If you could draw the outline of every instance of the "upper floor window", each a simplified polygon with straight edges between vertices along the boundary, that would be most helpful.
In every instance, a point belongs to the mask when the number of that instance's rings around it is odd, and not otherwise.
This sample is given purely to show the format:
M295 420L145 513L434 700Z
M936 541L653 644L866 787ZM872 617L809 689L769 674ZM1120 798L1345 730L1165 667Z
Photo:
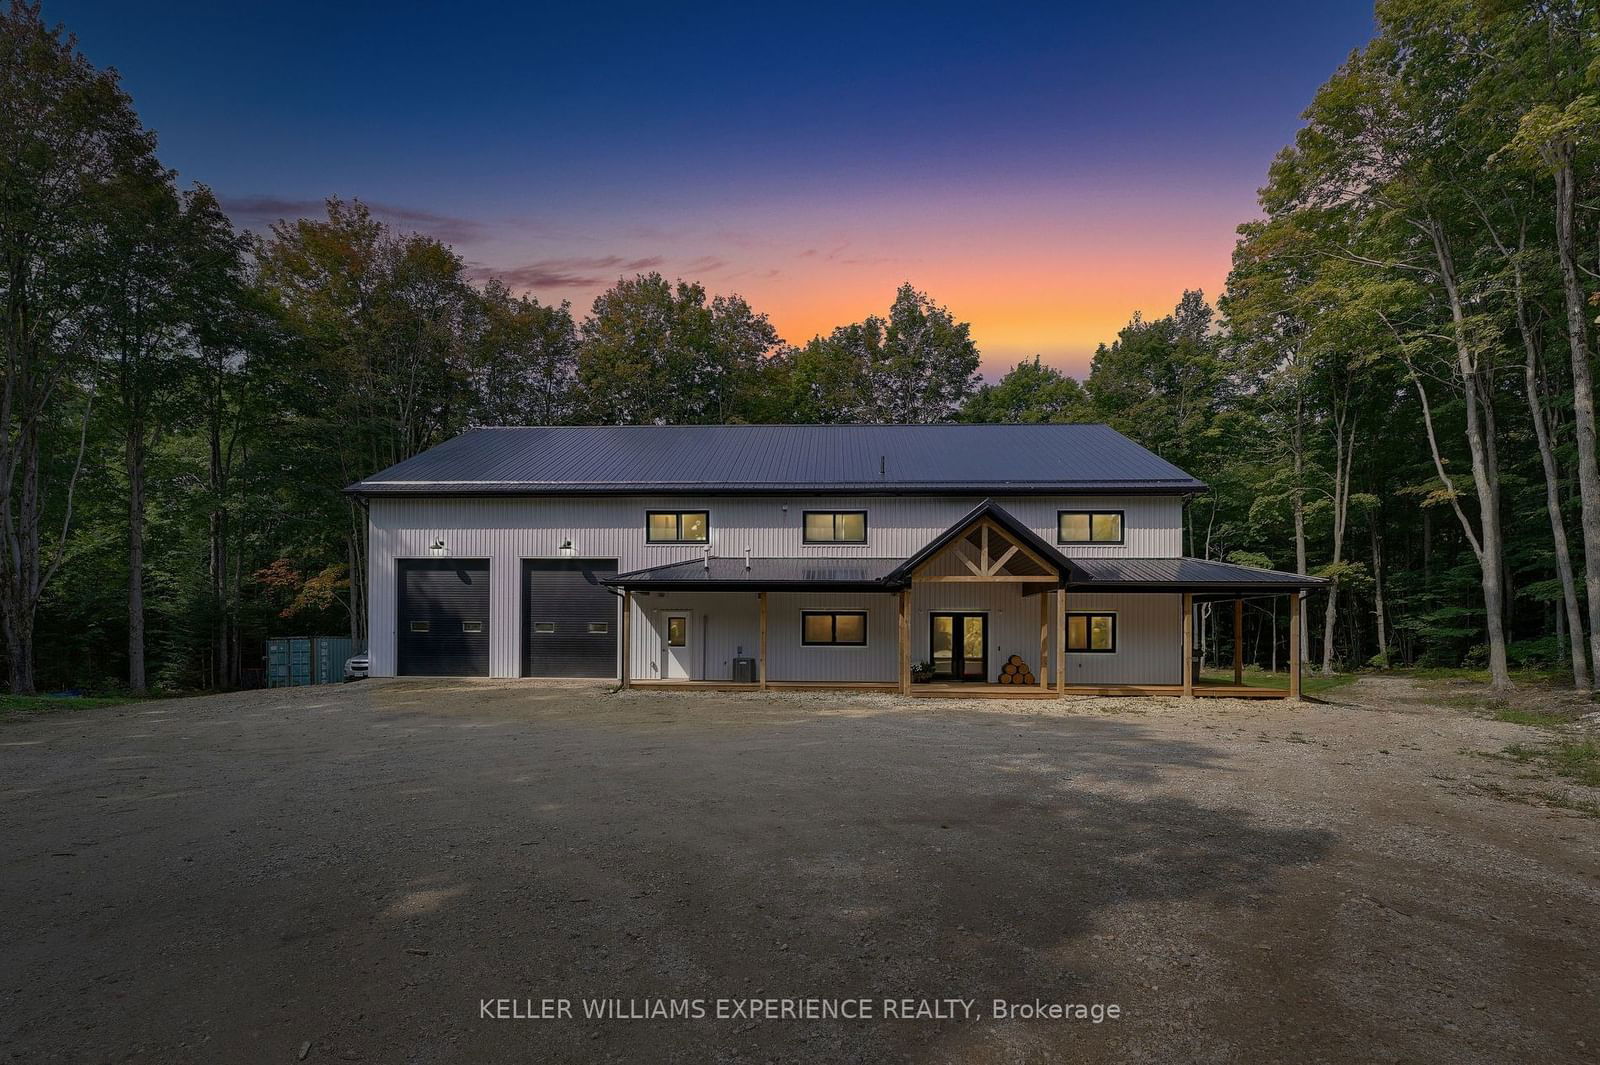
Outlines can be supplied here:
M705 511L649 511L647 515L647 541L653 543L707 543L709 538L709 513Z
M1124 542L1124 516L1122 511L1058 511L1058 542L1066 544L1081 543L1120 544Z
M810 544L837 543L866 543L866 511L844 511L836 512L806 511L804 515L804 542Z

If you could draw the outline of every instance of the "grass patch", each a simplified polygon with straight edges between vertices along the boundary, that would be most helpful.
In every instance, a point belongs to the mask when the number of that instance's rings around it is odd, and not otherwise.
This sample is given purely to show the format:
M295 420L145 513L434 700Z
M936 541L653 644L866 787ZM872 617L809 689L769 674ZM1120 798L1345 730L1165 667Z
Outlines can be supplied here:
M74 710L94 709L128 703L134 701L133 697L122 695L102 695L68 696L44 694L28 695L0 694L0 718L17 717Z
M1553 728L1569 724L1571 719L1563 715L1549 711L1524 709L1503 705L1495 709L1494 718L1500 721L1544 728Z
M1407 677L1422 683L1441 683L1466 682L1488 686L1490 682L1490 673L1486 668L1444 667L1402 667L1387 671L1394 675ZM1526 687L1571 687L1571 673L1561 669L1541 669L1526 668L1510 670L1510 676L1513 684Z
M1517 744L1504 749L1502 756L1512 761L1535 766L1555 775L1592 787L1600 787L1600 744L1593 740L1558 740L1550 743L1537 745Z
M1586 800L1571 798L1552 791L1516 791L1491 783L1479 783L1474 785L1478 790L1499 800L1537 807L1560 809L1600 819L1600 805Z
M1342 673L1326 676L1305 671L1302 675L1302 695L1313 695L1332 690L1354 682L1360 675L1353 673ZM1247 669L1243 671L1242 682L1244 686L1278 690L1288 690L1288 672L1273 673L1257 669ZM1209 683L1233 684L1233 674L1231 670L1203 670L1200 680Z

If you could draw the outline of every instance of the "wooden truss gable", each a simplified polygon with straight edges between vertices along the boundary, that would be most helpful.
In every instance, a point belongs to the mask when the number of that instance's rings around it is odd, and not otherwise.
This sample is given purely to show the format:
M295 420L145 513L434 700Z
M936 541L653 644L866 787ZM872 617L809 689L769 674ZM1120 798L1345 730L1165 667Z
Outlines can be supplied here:
M1057 569L1012 533L985 515L977 519L912 573L913 581L935 583L990 582L1057 583Z

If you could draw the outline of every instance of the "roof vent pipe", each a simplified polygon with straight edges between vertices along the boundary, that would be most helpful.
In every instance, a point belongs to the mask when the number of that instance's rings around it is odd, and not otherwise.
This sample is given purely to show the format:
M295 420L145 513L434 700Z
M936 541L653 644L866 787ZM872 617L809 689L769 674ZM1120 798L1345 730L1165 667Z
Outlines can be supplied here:
M747 544L745 547L745 570L748 572L751 568L751 547Z
M709 545L703 549L703 569L709 573L709 562L711 555L711 549Z
M886 455L880 455L880 480L886 480Z

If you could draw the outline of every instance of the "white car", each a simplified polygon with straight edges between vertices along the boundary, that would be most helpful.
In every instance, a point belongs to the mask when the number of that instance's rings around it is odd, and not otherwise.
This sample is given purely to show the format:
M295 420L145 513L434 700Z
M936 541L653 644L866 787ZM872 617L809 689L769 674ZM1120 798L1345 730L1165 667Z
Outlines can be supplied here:
M367 652L361 652L347 659L344 664L344 681L350 681L368 678L369 660Z

